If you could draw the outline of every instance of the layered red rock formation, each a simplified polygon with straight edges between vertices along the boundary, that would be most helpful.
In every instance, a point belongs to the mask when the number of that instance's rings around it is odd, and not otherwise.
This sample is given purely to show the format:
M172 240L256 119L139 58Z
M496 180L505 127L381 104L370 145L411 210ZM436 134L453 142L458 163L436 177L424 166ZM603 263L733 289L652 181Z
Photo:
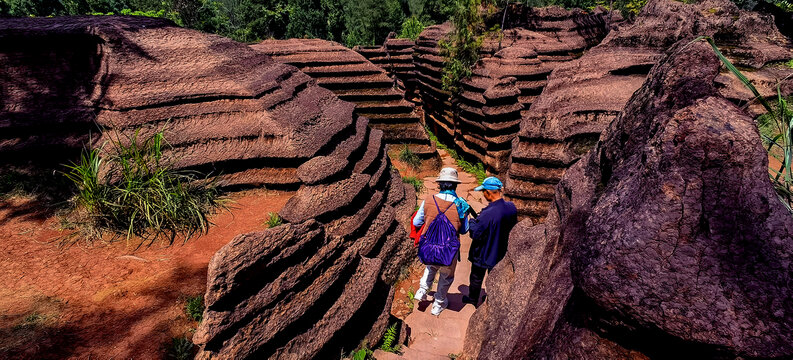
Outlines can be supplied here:
M604 133L599 143L565 173L557 187L547 220L538 226L525 219L511 233L507 254L487 279L488 300L472 316L466 336L465 354L480 359L680 359L791 358L793 352L793 217L780 201L768 177L768 158L753 118L720 94L716 81L721 64L707 43L682 41L651 72L648 78Z
M390 36L381 46L357 46L353 49L365 57L371 62L385 70L388 75L396 80L397 84L405 93L405 97L409 100L414 101L418 101L416 91L415 66L413 62L413 55L415 43L408 39L398 39Z
M193 340L202 347L198 358L231 359L262 358L310 359L337 356L342 349L351 350L365 337L372 343L382 335L388 319L393 290L391 286L412 249L403 227L415 205L415 195L402 184L399 174L391 169L380 130L370 130L366 117L354 116L354 105L340 99L293 66L282 64L247 46L228 39L178 27L166 20L138 17L73 17L59 18L4 19L0 24L0 66L3 82L0 157L60 157L53 149L80 149L95 123L93 144L100 147L105 140L129 138L137 128L144 134L163 128L170 146L165 154L177 168L213 171L224 185L283 187L297 190L280 213L288 224L264 231L238 236L214 256L209 267L205 317Z
M556 7L537 9L528 8L521 5L510 5L506 12L506 18L502 18L501 13L488 21L500 24L503 19L505 24L503 37L487 37L480 52L482 59L474 68L472 77L463 81L462 91L456 99L450 99L450 94L442 89L441 83L443 63L438 44L451 30L451 26L447 24L428 27L418 39L414 57L425 113L425 120L441 139L453 143L465 155L483 163L489 171L500 174L506 172L512 142L519 130L520 112L529 108L546 85L548 76L554 68L560 64L577 58L584 50L600 41L608 31L607 13L599 11L590 15L579 10L566 10ZM490 99L484 99L484 93L489 93Z
M581 59L558 66L551 75L548 84L529 110L524 115L518 139L513 147L506 189L507 195L516 203L522 215L541 220L546 215L553 196L554 187L569 166L575 162L596 143L601 133L616 116L630 97L642 84L647 74L666 49L680 39L691 39L699 35L712 35L737 65L759 69L765 64L793 57L790 41L778 32L770 18L752 12L740 11L729 1L710 0L697 4L687 4L671 0L650 0L634 23L611 32L601 44L588 51ZM789 70L766 69L746 73L767 96L773 94L776 81L782 79ZM717 79L725 96L736 101L751 99L751 94L727 72Z
M354 103L356 107L356 114L368 118L372 127L384 131L385 142L389 144L406 144L422 158L431 158L435 156L436 150L426 134L415 110L415 105L405 100L404 92L394 87L394 81L384 71L367 60L361 55L335 42L316 39L291 39L287 40L266 40L251 47L271 56L277 61L293 65L316 79L319 85L331 90L341 99Z

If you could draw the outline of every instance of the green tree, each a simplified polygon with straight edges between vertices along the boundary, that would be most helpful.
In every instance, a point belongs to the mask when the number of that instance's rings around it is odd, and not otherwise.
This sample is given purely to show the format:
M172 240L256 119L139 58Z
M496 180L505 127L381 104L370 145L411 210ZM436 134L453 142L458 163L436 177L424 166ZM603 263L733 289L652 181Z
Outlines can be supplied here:
M305 37L314 38L320 38L325 37L327 33L326 26L326 20L318 0L289 0L290 13L286 36L290 38L301 38Z
M382 43L390 32L398 30L405 18L405 13L399 0L344 0L345 25L344 42L350 47L357 45L374 45Z

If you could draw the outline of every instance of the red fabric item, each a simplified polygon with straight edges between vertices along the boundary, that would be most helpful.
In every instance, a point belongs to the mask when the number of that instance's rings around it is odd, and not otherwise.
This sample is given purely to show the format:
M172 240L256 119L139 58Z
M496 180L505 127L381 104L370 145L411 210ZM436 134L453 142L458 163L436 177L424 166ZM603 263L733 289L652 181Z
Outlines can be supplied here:
M413 220L417 214L417 212L416 212L412 215L410 224L411 230L409 237L413 239L414 241L414 247L417 247L420 239L421 234L421 230L423 227L418 228L413 225Z

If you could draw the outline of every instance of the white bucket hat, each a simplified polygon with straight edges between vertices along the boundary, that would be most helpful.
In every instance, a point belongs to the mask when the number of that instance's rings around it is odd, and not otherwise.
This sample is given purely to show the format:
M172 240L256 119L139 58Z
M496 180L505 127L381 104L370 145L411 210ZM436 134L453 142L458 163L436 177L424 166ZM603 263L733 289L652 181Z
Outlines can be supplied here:
M445 182L462 183L459 179L457 170L453 168L448 167L444 168L440 171L439 177L434 181L439 182Z

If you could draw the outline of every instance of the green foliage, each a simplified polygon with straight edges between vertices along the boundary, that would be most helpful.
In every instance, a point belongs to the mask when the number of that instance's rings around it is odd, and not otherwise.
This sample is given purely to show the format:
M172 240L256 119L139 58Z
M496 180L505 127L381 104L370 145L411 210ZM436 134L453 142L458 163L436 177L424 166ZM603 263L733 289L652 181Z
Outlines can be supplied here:
M283 224L283 221L281 217L275 212L269 212L268 215L268 219L266 220L266 224L268 228L273 228L282 224Z
M789 60L789 61L785 63L785 66L789 68L793 68L793 59Z
M387 328L382 340L382 345L381 343L380 349L386 352L399 353L401 349L401 345L398 342L398 334L397 327L398 323L395 323ZM412 300L410 303L412 304Z
M204 302L203 295L198 295L194 297L189 297L186 301L185 307L185 311L188 317L194 321L200 322L202 320L203 314L205 307Z
M402 38L409 39L415 41L423 30L425 26L417 16L413 15L405 20L402 24L400 33L398 38Z
M349 47L357 45L376 45L382 43L390 32L399 29L405 18L405 13L399 0L343 0L343 7L345 23L344 38L344 43Z
M788 100L782 97L780 86L781 82L777 84L777 95L775 104L769 103L757 90L754 86L720 51L711 37L701 36L692 41L706 40L711 46L713 50L728 70L734 74L754 95L756 100L760 102L766 110L765 114L758 119L758 123L764 143L769 155L779 161L781 165L777 168L769 167L769 176L781 201L791 212L793 203L793 110L788 105Z
M622 14L628 17L635 17L647 3L647 0L618 0L614 1L602 0L596 0L594 5L599 5L604 7L610 10L620 10ZM594 6L590 6L589 8L594 8Z
M225 36L241 42L253 42L269 38L303 37L320 38L342 42L350 46L381 44L390 32L401 30L402 24L406 23L405 35L417 36L417 24L442 23L450 17L453 0L0 0L0 16L30 16L95 15L135 15L167 18L182 26ZM406 22L411 16L414 20Z
M768 2L770 2L783 10L787 12L793 12L793 2L792 2L788 0L772 0Z
M440 142L435 134L427 127L425 127L425 131L427 132L428 136L433 143L435 143L437 148L445 151L455 160L457 165L464 171L474 175L480 183L487 177L487 173L482 163L477 163L473 164L465 160L453 149Z
M416 191L416 193L421 193L424 189L424 185L422 179L420 179L414 176L403 176L402 178L402 182L406 184L411 184L409 185L413 186Z
M358 349L352 351L346 358L354 360L374 360L374 354L372 350L368 346L367 341L363 341Z
M403 147L399 154L399 160L403 162L413 169L419 169L421 165L421 160L407 145L403 145Z
M98 149L85 150L78 162L67 165L66 177L77 187L77 193L72 201L77 212L84 212L88 219L83 225L100 233L108 231L116 236L126 236L128 241L134 234L150 244L156 239L163 238L172 244L177 236L182 236L185 240L193 235L206 233L211 224L207 216L216 209L225 207L216 184L191 172L173 170L171 164L164 160L162 151L165 144L164 133L160 131L145 139L139 139L139 129L129 139L112 141L112 147L101 157Z
M193 348L194 346L190 338L186 336L178 337L172 339L171 345L168 349L168 358L179 360L188 360L193 358Z
M480 0L456 0L455 9L452 19L453 28L448 40L441 40L439 44L444 60L444 65L442 77L442 88L455 94L460 92L460 81L471 76L471 69L479 59L479 51L484 39L485 26L480 9L482 4Z

